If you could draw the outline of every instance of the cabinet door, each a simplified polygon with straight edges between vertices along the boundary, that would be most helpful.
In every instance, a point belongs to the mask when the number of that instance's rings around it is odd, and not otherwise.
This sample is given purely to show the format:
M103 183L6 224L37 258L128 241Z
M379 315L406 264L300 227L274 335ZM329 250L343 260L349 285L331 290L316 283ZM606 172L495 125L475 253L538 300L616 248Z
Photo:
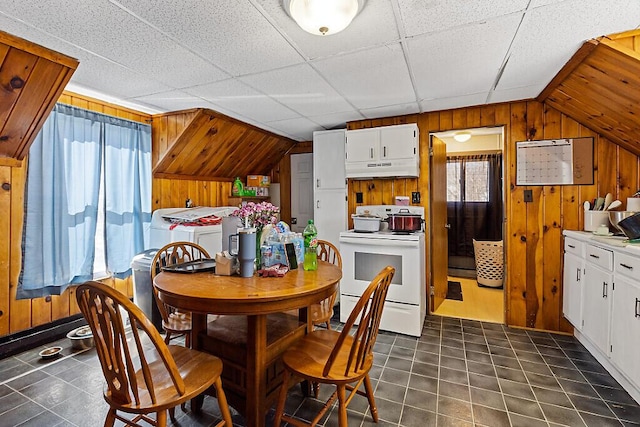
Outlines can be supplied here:
M611 330L611 357L613 362L636 386L640 387L640 365L638 361L640 354L640 284L631 279L616 275L615 280L615 290L613 294Z
M571 253L565 253L564 258L563 291L563 313L566 319L570 321L573 326L578 330L582 330L582 321L583 275L584 263L583 259Z
M380 133L378 128L372 128L370 129L362 129L350 131L347 131L346 136L347 140L346 145L346 162L364 162L373 161L378 159L378 154Z
M380 159L411 159L418 155L418 131L417 125L413 124L407 125L389 126L380 128Z
M612 290L612 273L607 272L588 262L585 265L585 278L583 290L584 299L583 310L583 322L582 333L606 355L610 354L609 347L610 305Z
M342 189L346 188L345 158L345 130L337 130L333 131L314 132L313 139L314 186L315 190L334 189Z
M339 233L347 229L347 214L346 189L339 189L337 190L320 190L315 191L314 222L318 230L318 238L329 241L339 248Z

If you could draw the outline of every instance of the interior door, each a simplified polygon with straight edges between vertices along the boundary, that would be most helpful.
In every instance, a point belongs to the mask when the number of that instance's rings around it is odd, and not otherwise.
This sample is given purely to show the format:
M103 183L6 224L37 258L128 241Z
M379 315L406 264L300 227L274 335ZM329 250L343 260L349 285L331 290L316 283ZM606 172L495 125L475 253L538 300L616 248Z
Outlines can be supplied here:
M434 294L431 298L431 312L436 310L446 297L448 279L448 249L447 206L447 182L446 159L446 143L432 134L430 139L431 147L431 210L430 238L431 256L431 284Z
M296 154L291 156L291 231L302 233L309 219L313 219L314 188L313 187L313 154L308 153L304 154Z

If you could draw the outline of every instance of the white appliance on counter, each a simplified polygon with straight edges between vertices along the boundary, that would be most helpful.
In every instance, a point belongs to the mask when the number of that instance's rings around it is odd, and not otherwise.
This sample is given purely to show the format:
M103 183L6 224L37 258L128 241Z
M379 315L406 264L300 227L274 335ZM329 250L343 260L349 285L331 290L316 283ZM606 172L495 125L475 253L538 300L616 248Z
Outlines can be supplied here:
M424 230L410 233L395 233L388 230L386 222L382 222L380 231L368 233L358 232L351 230L339 233L340 251L343 262L343 276L340 283L340 321L345 322L360 297L373 278L387 265L393 266L396 270L386 298L379 330L389 331L419 337L421 335L426 312L426 294L425 237ZM385 218L390 214L398 214L401 208L405 214L407 208L410 214L420 215L424 220L424 208L412 206L373 205L356 207L356 214L364 214L366 210L371 214Z
M222 224L195 226L176 224L169 220L173 217L177 217L185 219L191 218L195 219L213 215L221 217L226 217L238 208L230 206L228 207L200 207L185 209L187 208L168 208L158 209L153 212L151 221L149 237L149 247L145 249L158 249L169 243L180 241L186 241L198 244L204 248L209 254L213 258L217 252L222 252Z

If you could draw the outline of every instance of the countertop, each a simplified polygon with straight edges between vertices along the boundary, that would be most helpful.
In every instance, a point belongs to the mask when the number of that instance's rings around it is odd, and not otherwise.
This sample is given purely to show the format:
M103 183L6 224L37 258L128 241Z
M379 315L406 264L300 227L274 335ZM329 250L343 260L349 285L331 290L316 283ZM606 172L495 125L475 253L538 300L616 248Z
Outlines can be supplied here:
M628 239L624 236L615 235L611 236L607 236L597 235L591 232L571 230L563 230L563 235L570 237L592 244L608 249L615 250L627 253L631 255L640 257L640 243L628 243Z

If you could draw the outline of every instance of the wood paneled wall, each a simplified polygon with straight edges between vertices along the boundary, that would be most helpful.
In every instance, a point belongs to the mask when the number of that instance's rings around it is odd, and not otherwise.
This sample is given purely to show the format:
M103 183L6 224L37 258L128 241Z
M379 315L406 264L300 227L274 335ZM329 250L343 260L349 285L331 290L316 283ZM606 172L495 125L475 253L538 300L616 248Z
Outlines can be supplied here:
M617 198L623 201L640 187L638 157L612 143L594 131L542 103L535 101L522 101L372 120L349 123L349 129L417 122L420 130L421 176L415 179L375 179L349 182L349 214L355 211L355 192L363 192L363 204L392 204L395 195L409 195L413 191L420 191L422 204L429 213L429 133L434 132L488 126L505 126L504 162L506 177L506 232L505 236L506 256L506 320L509 325L553 331L571 331L571 325L562 317L562 229L581 229L583 224L583 201L611 192ZM594 137L594 184L578 186L516 186L515 141L573 137ZM523 192L528 189L533 191L533 203L524 203ZM428 248L427 261L429 265L432 248Z
M24 195L27 159L16 165L15 161L5 162L0 159L0 211L4 213L0 218L0 235L6 236L0 243L0 337L41 325L79 313L73 287L68 288L62 295L28 300L16 300L16 289L21 267L21 249L24 212ZM74 94L66 92L59 98L59 102L139 122L148 122L151 117L128 109ZM132 281L128 280L108 280L107 282L129 296L133 296Z
M158 178L154 177L152 187L153 209L185 206L186 199L190 199L195 206L225 206L230 205L231 187L233 183L228 180L220 181ZM156 165L159 160L165 153L169 145L183 130L195 113L188 111L184 113L173 113L164 115L154 116L152 124L152 165ZM303 142L295 145L270 172L271 183L281 183L281 219L290 223L291 214L290 191L290 156L293 154L308 153L312 152L312 142ZM244 181L247 177L241 177Z
M228 198L231 194L231 181L214 181L178 179L163 179L154 177L152 183L152 209L178 207L185 206L186 199L191 199L195 206L226 206ZM166 153L171 141L175 140L194 116L196 112L192 111L181 114L171 114L155 116L152 122L152 168L156 165L162 157Z

